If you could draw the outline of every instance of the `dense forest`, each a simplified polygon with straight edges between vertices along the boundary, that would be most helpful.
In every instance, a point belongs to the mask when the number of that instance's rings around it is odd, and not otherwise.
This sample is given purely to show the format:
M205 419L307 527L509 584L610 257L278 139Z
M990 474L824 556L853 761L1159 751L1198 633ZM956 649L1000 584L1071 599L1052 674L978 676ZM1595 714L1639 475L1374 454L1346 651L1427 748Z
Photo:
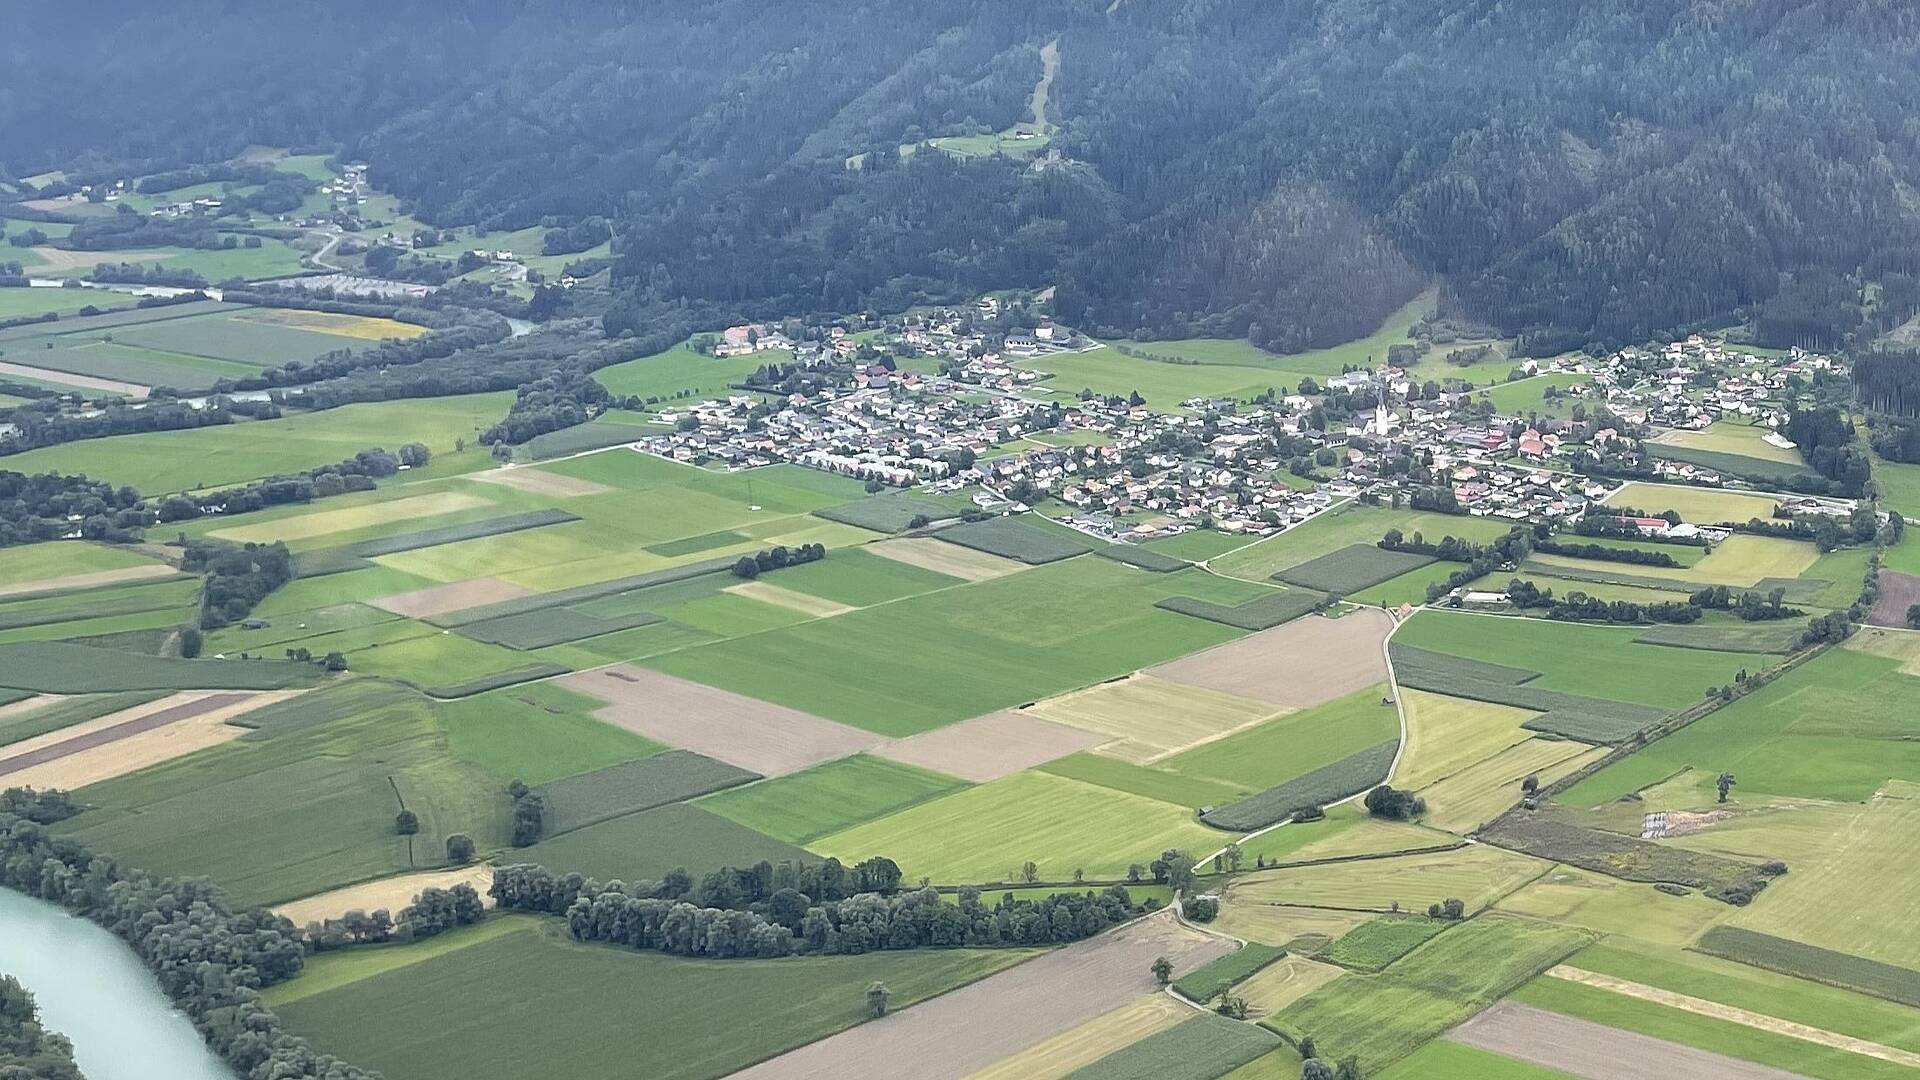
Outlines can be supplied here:
M1094 332L1140 336L1241 335L1285 351L1362 335L1431 281L1442 285L1443 310L1524 333L1543 348L1629 340L1744 317L1769 341L1833 345L1867 284L1886 296L1912 293L1920 214L1907 180L1920 164L1920 81L1913 78L1920 12L1894 0L1628 0L1602 5L1374 0L847 0L402 5L347 0L311 11L193 0L161 8L116 2L86 21L46 6L21 12L0 41L0 112L10 119L0 178L64 166L75 179L189 168L261 143L325 150L369 162L372 180L432 224L518 228L547 222L556 252L614 233L614 331L951 299L986 288L1056 284L1061 315ZM1048 152L1031 160L898 152L931 137L991 133L1027 121L1044 45L1057 42L1059 63L1045 106ZM167 86L171 108L138 124L125 124L125 94L139 86Z

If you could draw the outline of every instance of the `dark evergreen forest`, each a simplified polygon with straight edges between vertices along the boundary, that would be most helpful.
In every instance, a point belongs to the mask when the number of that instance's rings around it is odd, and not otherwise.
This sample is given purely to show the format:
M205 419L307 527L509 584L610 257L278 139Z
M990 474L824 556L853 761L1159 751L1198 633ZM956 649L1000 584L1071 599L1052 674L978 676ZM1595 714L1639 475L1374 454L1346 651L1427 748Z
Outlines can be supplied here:
M1439 282L1447 314L1494 323L1545 347L1630 341L1743 316L1776 342L1833 344L1835 282L1910 284L1920 243L1920 79L1914 78L1920 11L1901 0L1617 0L1604 4L1455 0L753 0L281 5L184 0L162 6L103 2L82 19L47 5L21 11L0 34L0 176L65 166L78 179L223 161L251 143L319 148L371 163L373 180L432 223L572 227L599 216L616 230L614 331L954 299L988 288L1056 284L1062 316L1094 332L1145 336L1240 335L1289 351L1362 335L1429 282ZM1058 41L1060 63L1047 100L1051 153L1032 161L896 152L929 137L997 131L1026 120L1046 43ZM128 124L132 99L167 103Z

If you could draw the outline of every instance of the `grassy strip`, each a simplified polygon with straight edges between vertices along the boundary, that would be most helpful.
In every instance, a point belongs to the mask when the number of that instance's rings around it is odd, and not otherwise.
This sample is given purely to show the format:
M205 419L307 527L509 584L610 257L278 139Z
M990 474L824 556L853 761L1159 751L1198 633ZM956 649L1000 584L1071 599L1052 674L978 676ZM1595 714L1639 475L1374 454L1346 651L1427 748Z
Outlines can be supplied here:
M1318 609L1328 599L1321 594L1302 589L1290 589L1282 592L1273 592L1235 606L1184 596L1167 597L1156 602L1155 606L1182 614L1250 631L1266 630L1283 624Z
M1032 565L1040 565L1069 558L1096 549L1093 543L1065 530L1044 530L1030 526L1014 518L998 517L944 528L933 534L944 541Z
M537 663L486 674L464 682L421 688L430 696L440 699L450 699L461 698L554 675L567 673L571 668L549 663Z
M1198 1015L1172 1028L1155 1033L1068 1074L1065 1080L1213 1080L1280 1047L1280 1039L1259 1027L1212 1015Z
M1238 950L1213 960L1174 982L1173 989L1194 1002L1205 1003L1269 965L1287 955L1287 950L1280 947L1250 942Z
M814 516L883 533L895 533L908 529L916 518L925 517L930 523L959 517L958 509L943 503L912 495L896 494L874 496L814 511Z
M551 836L592 825L615 817L701 796L759 779L759 774L689 751L677 749L550 782L537 789L546 802L546 834Z
M596 617L571 608L549 608L462 625L456 631L466 637L523 651L567 643L666 621L663 617L650 612L636 612L611 618Z
M1677 625L1667 624L1651 627L1634 638L1635 643L1716 651L1783 655L1795 650L1804 629L1801 620L1783 620L1778 622L1743 625Z
M1449 923L1418 916L1386 916L1368 921L1349 931L1320 953L1318 958L1356 970L1374 972L1382 970L1439 934L1448 927Z
M1180 570L1192 565L1183 560L1131 544L1110 544L1094 549L1095 555L1152 572L1166 573Z
M1369 789L1386 779L1399 746L1397 737L1201 816L1201 820L1212 827L1239 832L1260 829L1285 819L1296 810L1322 806Z
M1691 948L1700 952L1779 973L1866 994L1913 1007L1920 1007L1920 971L1809 945L1737 927L1723 926L1711 929Z
M1769 880L1756 866L1715 855L1668 847L1641 839L1589 828L1553 818L1550 811L1515 810L1502 816L1478 834L1481 841L1544 859L1560 862L1624 880L1648 883L1674 883L1703 891L1709 897L1739 906L1747 903L1765 887Z
M1273 574L1274 580L1322 592L1349 595L1437 562L1433 556L1387 550L1371 544L1354 544Z
M718 558L656 571L508 600L428 617L425 621L444 628L457 628L492 619L550 608L568 606L582 602L729 570L737 560L730 558Z
M295 559L298 576L311 577L364 568L370 558L580 520L576 515L555 507L461 524L403 533L302 553Z
M58 701L5 721L0 721L0 746L5 746L69 727L158 699L165 694L158 691L131 691L122 693L91 695ZM14 691L0 691L0 696L18 694L12 701L35 696L32 692Z

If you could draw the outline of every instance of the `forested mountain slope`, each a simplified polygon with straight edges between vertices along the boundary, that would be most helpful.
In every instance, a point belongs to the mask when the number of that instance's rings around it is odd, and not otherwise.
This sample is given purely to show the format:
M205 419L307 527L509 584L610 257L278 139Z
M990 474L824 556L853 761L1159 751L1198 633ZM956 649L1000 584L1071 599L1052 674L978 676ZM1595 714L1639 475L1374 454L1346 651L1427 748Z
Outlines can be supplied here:
M1099 333L1243 335L1282 350L1356 337L1437 275L1451 309L1550 345L1629 340L1746 310L1792 331L1836 275L1911 273L1920 235L1920 80L1914 77L1920 13L1898 0L1627 0L1601 5L1442 0L859 0L395 5L358 0L301 8L185 0L164 6L105 4L86 20L49 8L20 12L0 35L0 164L17 177L64 165L80 176L218 159L251 144L336 146L428 221L515 227L597 213L618 222L615 327L904 304L1002 286L1056 283L1065 316ZM1059 68L1048 89L1049 153L1032 160L897 152L928 137L1000 131L1026 119L1047 43L1058 42ZM140 101L166 101L166 111L125 122Z

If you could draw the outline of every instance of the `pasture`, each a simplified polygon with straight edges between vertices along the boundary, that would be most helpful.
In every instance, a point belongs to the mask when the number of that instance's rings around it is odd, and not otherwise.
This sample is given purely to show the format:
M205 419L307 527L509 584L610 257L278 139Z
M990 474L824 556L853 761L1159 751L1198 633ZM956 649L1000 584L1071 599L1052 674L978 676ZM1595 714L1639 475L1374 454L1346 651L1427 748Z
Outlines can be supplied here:
M155 566L170 571L147 554L130 548L82 541L52 541L0 548L0 596L75 587L72 582L80 576L101 580L92 576L121 573L132 570L144 572Z
M1591 406L1597 399L1584 398L1574 393L1592 382L1589 376L1570 373L1548 373L1502 383L1479 391L1475 396L1490 401L1499 416L1527 418L1533 416L1568 417L1575 403L1585 401Z
M601 369L593 377L616 395L646 398L681 398L692 401L724 395L728 388L777 358L781 362L790 359L790 354L772 352L736 357L720 358L703 355L682 344L660 353ZM671 410L673 402L665 400L660 407Z
M517 777L533 786L663 751L663 745L591 716L604 703L549 681L498 690L436 705L436 712L454 756L497 775Z
M1657 446L1673 447L1746 457L1798 469L1804 467L1804 462L1797 448L1780 448L1767 441L1765 437L1773 429L1724 419L1700 430L1674 429L1651 441Z
M1227 839L1199 824L1185 808L1045 773L1026 772L961 791L814 841L809 849L849 864L879 854L896 860L909 880L927 876L941 884L1018 882L1023 862L1036 862L1042 880L1067 881L1077 869L1094 879L1123 878L1130 863L1146 863L1168 848L1183 848L1200 855L1218 847Z
M1671 510L1679 514L1685 522L1700 524L1711 524L1723 522L1744 522L1756 517L1769 521L1778 500L1767 496L1731 491L1635 481L1628 483L1602 500L1606 505L1626 507L1656 514Z
M1656 890L1651 886L1572 867L1559 866L1495 903L1493 909L1606 934L1615 944L1626 937L1676 950L1694 940L1704 929L1726 916L1726 905L1696 893L1676 897Z
M1107 560L1075 559L1004 578L922 595L820 621L809 622L648 659L643 663L667 674L694 680L891 736L903 736L1128 673L1140 667L1225 641L1235 631L1154 608L1153 602L1181 591L1222 585L1194 571L1147 575ZM872 668L876 657L885 657L876 678L849 681L844 672Z
M1137 391L1155 410L1180 411L1182 401L1198 398L1249 400L1269 389L1290 391L1301 376L1279 371L1212 363L1170 364L1126 355L1111 347L1080 352L1060 353L1015 361L1019 367L1052 375L1040 387L1070 397L1087 388L1103 395L1127 396Z
M549 782L534 790L545 800L544 835L554 836L616 817L690 799L756 780L757 775L688 751L670 750L654 755Z
M896 1009L967 983L1031 955L1021 950L872 953L861 956L712 962L570 943L556 925L529 926L385 971L279 1006L287 1025L322 1048L391 1075L427 1080L551 1071L581 1080L613 1080L631 1075L636 1055L649 1060L648 1075L668 1080L705 1080L851 1026L863 1018L863 989L874 980L887 983ZM726 1040L711 1039L711 1002L724 999L750 1011L754 1021ZM435 1000L451 992L467 1006L424 1029L404 1003ZM531 998L549 1003L565 1021L519 1007Z
M1246 791L1257 791L1281 784L1385 742L1398 741L1398 715L1392 706L1382 704L1386 686L1375 685L1316 707L1290 713L1165 758L1160 764L1169 771L1239 786Z
M1529 738L1417 788L1429 808L1422 820L1432 827L1456 833L1470 833L1520 802L1523 797L1522 783L1532 776L1544 787L1605 755L1606 749L1564 739Z
M134 434L43 448L9 458L9 467L25 472L54 471L77 473L135 487L148 496L214 487L332 464L373 446L394 450L407 441L424 442L434 453L451 452L456 438L472 442L480 430L500 420L512 398L511 391L429 399L348 405L322 412L293 414L275 420L253 421L189 430Z
M1798 578L1813 566L1820 554L1812 543L1781 538L1735 534L1690 567L1661 567L1614 563L1549 554L1534 554L1528 562L1549 568L1566 567L1598 574L1619 573L1632 578L1674 582L1680 589L1690 589L1714 583L1749 588L1769 579ZM1854 593L1859 592L1856 578Z
M913 766L863 754L822 764L784 777L735 788L701 799L699 806L779 840L803 845L824 836L925 802L965 786L964 782Z

